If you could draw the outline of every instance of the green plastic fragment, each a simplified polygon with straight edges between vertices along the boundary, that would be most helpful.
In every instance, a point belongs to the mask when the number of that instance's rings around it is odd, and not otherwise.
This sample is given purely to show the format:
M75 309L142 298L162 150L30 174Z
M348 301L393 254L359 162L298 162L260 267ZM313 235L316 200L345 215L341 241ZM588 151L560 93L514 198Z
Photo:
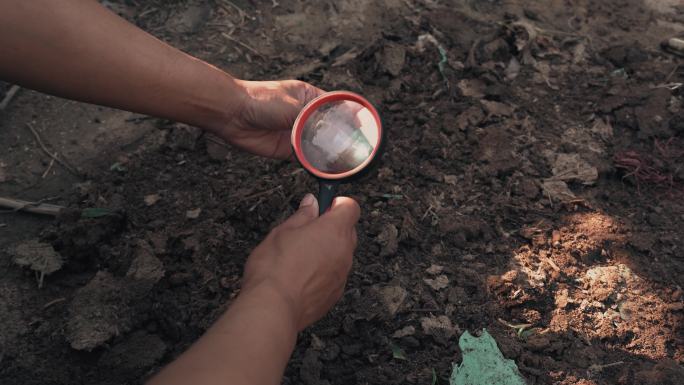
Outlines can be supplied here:
M103 208L86 208L81 211L81 217L84 218L98 218L108 216L115 216L119 215L116 212L109 209Z
M110 170L112 171L123 172L127 171L127 168L120 163L118 162L116 162L110 166Z
M520 374L517 366L513 360L506 359L501 352L492 336L484 328L481 337L474 337L467 331L462 334L459 340L459 346L463 354L463 360L461 364L454 367L450 379L450 385L524 385L527 384Z
M392 353L394 359L404 360L408 360L407 359L405 352L397 345L391 342L390 346Z

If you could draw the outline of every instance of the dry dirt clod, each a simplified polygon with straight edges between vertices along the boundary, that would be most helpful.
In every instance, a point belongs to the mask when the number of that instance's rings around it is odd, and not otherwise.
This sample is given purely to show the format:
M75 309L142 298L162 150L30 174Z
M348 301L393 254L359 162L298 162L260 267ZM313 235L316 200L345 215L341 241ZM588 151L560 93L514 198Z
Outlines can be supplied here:
M398 311L401 306L405 300L407 296L406 290L399 286L387 286L377 290L381 302L385 307L390 317L393 317Z
M404 46L397 44L389 44L384 47L382 52L381 63L384 69L392 75L396 77L400 75L405 62L406 52Z
M479 99L484 97L485 95L486 84L482 80L478 79L463 79L458 82L457 86L463 96L468 97Z
M435 316L421 318L421 326L424 333L433 337L438 343L447 344L449 341L457 332L460 333L458 327L453 325L449 317L445 315Z
M158 282L165 274L163 263L154 254L150 247L142 243L137 246L136 255L130 266L126 276L137 280L144 281L152 285Z
M485 116L483 110L478 106L471 106L458 116L456 119L455 125L459 130L464 131L469 128L473 128L476 127L485 120ZM449 128L447 128L447 131L456 131Z
M381 246L380 257L392 256L397 252L398 248L398 229L392 223L388 223L377 237L376 240Z
M106 272L100 271L95 276L88 284L77 291L69 308L69 317L66 329L66 337L73 349L80 350L85 350L89 351L101 345L111 338L131 328L133 318L127 303L129 299L127 293L126 283L122 282Z
M120 343L114 345L112 349L105 352L100 358L98 362L100 366L107 367L126 372L131 371L135 371L152 366L162 358L167 350L167 345L159 336L142 331L137 331L128 336Z
M513 107L503 103L494 101L485 100L481 100L482 105L489 116L500 116L507 117L512 115L514 111Z

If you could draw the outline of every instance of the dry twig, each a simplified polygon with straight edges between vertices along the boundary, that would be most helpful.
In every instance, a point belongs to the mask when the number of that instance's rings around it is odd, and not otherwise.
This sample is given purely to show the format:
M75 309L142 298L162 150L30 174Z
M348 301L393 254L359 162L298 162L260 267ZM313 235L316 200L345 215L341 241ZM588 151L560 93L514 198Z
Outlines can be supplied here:
M16 94L17 94L21 87L17 85L13 85L8 91L3 99L0 103L0 111L4 110L9 104Z
M224 32L221 32L221 35L225 38L245 48L256 55L264 59L264 55L263 55L258 51L245 43L242 42L234 38L228 34Z
M57 152L51 153L45 145L41 138L39 134L31 124L27 122L27 126L30 130L36 139L36 140L43 151L54 160L74 175L80 178L81 176L76 170L64 161L59 158Z

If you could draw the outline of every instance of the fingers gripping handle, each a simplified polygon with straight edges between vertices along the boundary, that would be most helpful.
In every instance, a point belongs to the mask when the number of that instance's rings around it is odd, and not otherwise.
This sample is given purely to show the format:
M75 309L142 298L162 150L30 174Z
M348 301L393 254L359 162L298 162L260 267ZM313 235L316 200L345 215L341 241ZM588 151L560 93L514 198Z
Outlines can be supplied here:
M327 211L330 207L335 196L337 192L337 188L340 182L333 182L321 180L319 183L319 191L318 195L319 211L319 215L321 215Z

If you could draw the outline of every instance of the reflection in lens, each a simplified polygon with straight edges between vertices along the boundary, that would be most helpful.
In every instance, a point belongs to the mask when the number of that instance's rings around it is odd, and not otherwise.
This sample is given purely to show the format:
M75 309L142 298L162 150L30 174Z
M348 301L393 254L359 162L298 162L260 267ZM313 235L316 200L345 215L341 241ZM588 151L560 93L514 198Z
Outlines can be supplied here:
M352 170L360 165L370 157L378 142L378 127L371 111L356 102L348 101L337 101L324 104L310 115L304 125L301 140L302 150L305 157L312 166L323 172L334 174L344 173Z

